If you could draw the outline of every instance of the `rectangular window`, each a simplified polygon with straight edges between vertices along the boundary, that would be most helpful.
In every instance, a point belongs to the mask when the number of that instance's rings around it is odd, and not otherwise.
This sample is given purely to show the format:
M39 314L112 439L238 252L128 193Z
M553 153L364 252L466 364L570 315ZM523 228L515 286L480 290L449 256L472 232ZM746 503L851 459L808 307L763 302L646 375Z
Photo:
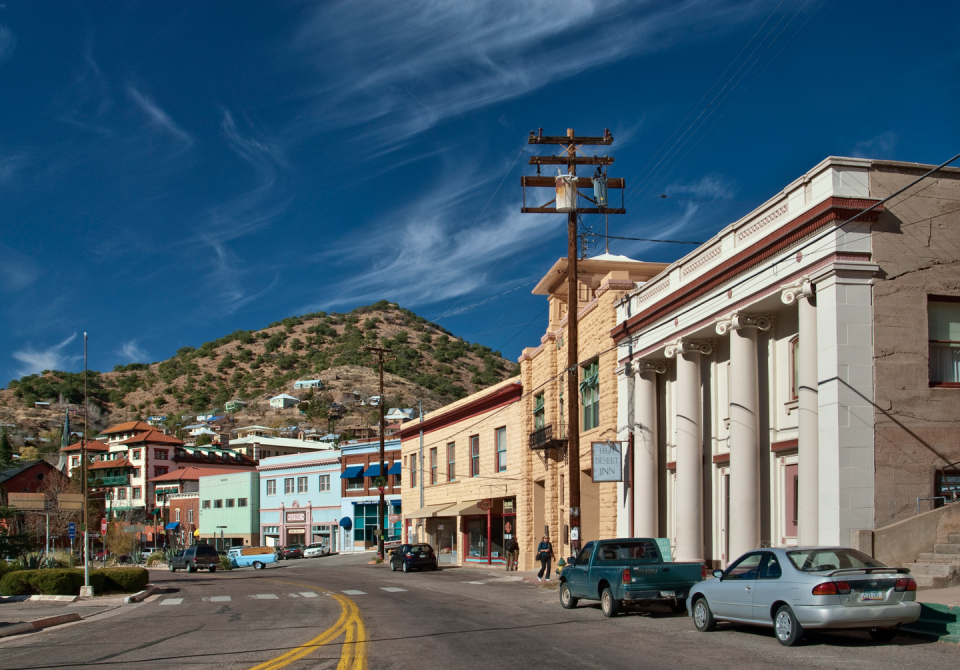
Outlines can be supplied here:
M135 499L140 499L141 497L141 487L133 487L132 490L132 498Z
M190 525L194 523L194 510L192 509L188 509L187 512L187 521Z
M138 467L133 469L133 476L138 479L141 475L141 468Z
M158 477L167 474L169 468L165 467L155 467L154 470L154 477Z
M929 379L930 386L960 386L960 298L939 297L928 296Z
M79 461L80 461L79 457L73 457L71 460L71 467L79 467Z
M497 466L499 472L504 472L507 468L507 462L506 427L496 429Z
M223 508L223 500L221 499L217 499L213 501L213 507L217 509L219 509Z
M480 438L478 434L470 437L471 451L471 477L477 477L480 475Z
M297 493L308 493L308 477L297 477Z
M534 411L533 415L534 421L534 429L539 430L545 427L545 397L542 393L534 397Z
M181 510L182 509L178 508L175 511L175 521L180 523L181 519Z
M210 509L211 507L211 501L209 500L203 500L202 503L202 509Z
M350 491L355 490L364 490L364 479L361 475L360 477L350 478L347 479L346 490Z
M418 454L410 454L410 470L411 474L410 479L410 484L411 488L417 488L417 472L418 468L417 466L418 458Z
M117 499L120 500L125 500L126 498L126 488L119 488L117 491Z
M394 487L401 487L402 479L402 474L398 474L394 475Z
M238 498L237 501L237 507L247 507L248 505L248 499L246 498Z
M154 455L156 460L168 460L168 450L161 450L157 449L159 450L155 450Z
M582 398L583 414L583 422L582 431L587 431L599 426L599 362L596 361L583 368L583 379L580 385L580 389Z
M225 503L226 508L234 508L235 506L235 500L233 499L226 499L225 501L226 505Z
M276 480L271 479L266 481L266 495L276 495Z
M456 475L455 471L456 461L456 452L455 443L453 442L447 444L447 458L448 462L447 469L447 477L448 481L456 481Z
M284 494L294 494L294 478L284 478Z
M135 460L139 460L140 458L140 451L138 448L137 450L133 450L132 455L132 459Z
M799 337L791 339L789 353L790 357L791 385L791 400L797 400L799 391ZM730 378L728 369L728 388ZM729 398L729 389L728 396Z
M324 492L330 490L330 475L319 475L319 491Z
M560 504L563 505L565 501L565 478L564 474L559 474L559 492Z
M437 469L438 451L436 447L430 449L431 483L432 485L437 483Z
M785 537L797 537L798 527L798 464L785 465L784 473L785 481L784 502L784 506L786 514L785 523Z

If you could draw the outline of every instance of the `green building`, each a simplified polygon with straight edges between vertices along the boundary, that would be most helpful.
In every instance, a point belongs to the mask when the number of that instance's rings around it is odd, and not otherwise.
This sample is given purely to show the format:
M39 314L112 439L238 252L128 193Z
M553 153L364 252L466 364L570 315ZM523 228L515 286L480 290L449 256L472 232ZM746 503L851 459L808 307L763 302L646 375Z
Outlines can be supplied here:
M234 546L260 546L259 519L259 482L258 471L249 471L207 475L199 477L199 539L215 546L219 549Z

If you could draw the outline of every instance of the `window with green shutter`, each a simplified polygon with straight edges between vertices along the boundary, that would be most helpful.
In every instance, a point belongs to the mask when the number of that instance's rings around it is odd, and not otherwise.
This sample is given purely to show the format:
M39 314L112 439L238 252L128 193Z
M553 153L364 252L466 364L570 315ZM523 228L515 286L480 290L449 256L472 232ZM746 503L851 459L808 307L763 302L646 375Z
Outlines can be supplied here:
M582 431L587 431L597 427L599 423L599 362L595 361L582 368L583 377L580 386L583 410Z
M545 426L545 399L544 394L540 394L535 396L534 413L533 411L534 422L534 429L539 430Z

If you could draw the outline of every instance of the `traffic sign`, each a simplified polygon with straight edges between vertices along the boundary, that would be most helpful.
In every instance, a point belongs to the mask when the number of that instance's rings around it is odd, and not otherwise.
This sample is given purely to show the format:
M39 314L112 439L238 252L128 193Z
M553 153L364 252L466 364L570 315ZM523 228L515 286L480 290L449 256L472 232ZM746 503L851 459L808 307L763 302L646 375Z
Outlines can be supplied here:
M388 517L389 522L392 523L396 523L400 520L400 516L397 514L390 514Z
M76 524L71 521L68 525L68 535L71 540L74 540L76 537Z
M101 533L106 534L107 530L107 520L108 519L104 518L101 521Z
M94 539L100 538L100 534L98 533L89 533L87 538Z

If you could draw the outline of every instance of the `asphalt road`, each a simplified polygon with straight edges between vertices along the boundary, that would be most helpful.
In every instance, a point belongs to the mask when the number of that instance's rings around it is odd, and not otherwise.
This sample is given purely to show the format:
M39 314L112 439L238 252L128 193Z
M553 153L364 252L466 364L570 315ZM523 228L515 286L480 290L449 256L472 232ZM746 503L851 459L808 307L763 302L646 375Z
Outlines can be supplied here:
M871 668L923 669L960 666L960 647L899 636L893 643L879 644L860 632L813 635L802 647L782 648L769 630L727 627L710 634L697 633L688 617L671 614L666 608L632 611L615 619L605 619L595 604L567 611L560 607L556 591L523 583L505 573L470 572L459 569L407 574L365 564L368 555L287 561L263 571L243 570L195 574L155 572L153 581L167 590L142 603L111 609L74 624L0 640L0 669L151 667L257 668L261 670L316 668L412 668L418 670L461 668L711 668Z

